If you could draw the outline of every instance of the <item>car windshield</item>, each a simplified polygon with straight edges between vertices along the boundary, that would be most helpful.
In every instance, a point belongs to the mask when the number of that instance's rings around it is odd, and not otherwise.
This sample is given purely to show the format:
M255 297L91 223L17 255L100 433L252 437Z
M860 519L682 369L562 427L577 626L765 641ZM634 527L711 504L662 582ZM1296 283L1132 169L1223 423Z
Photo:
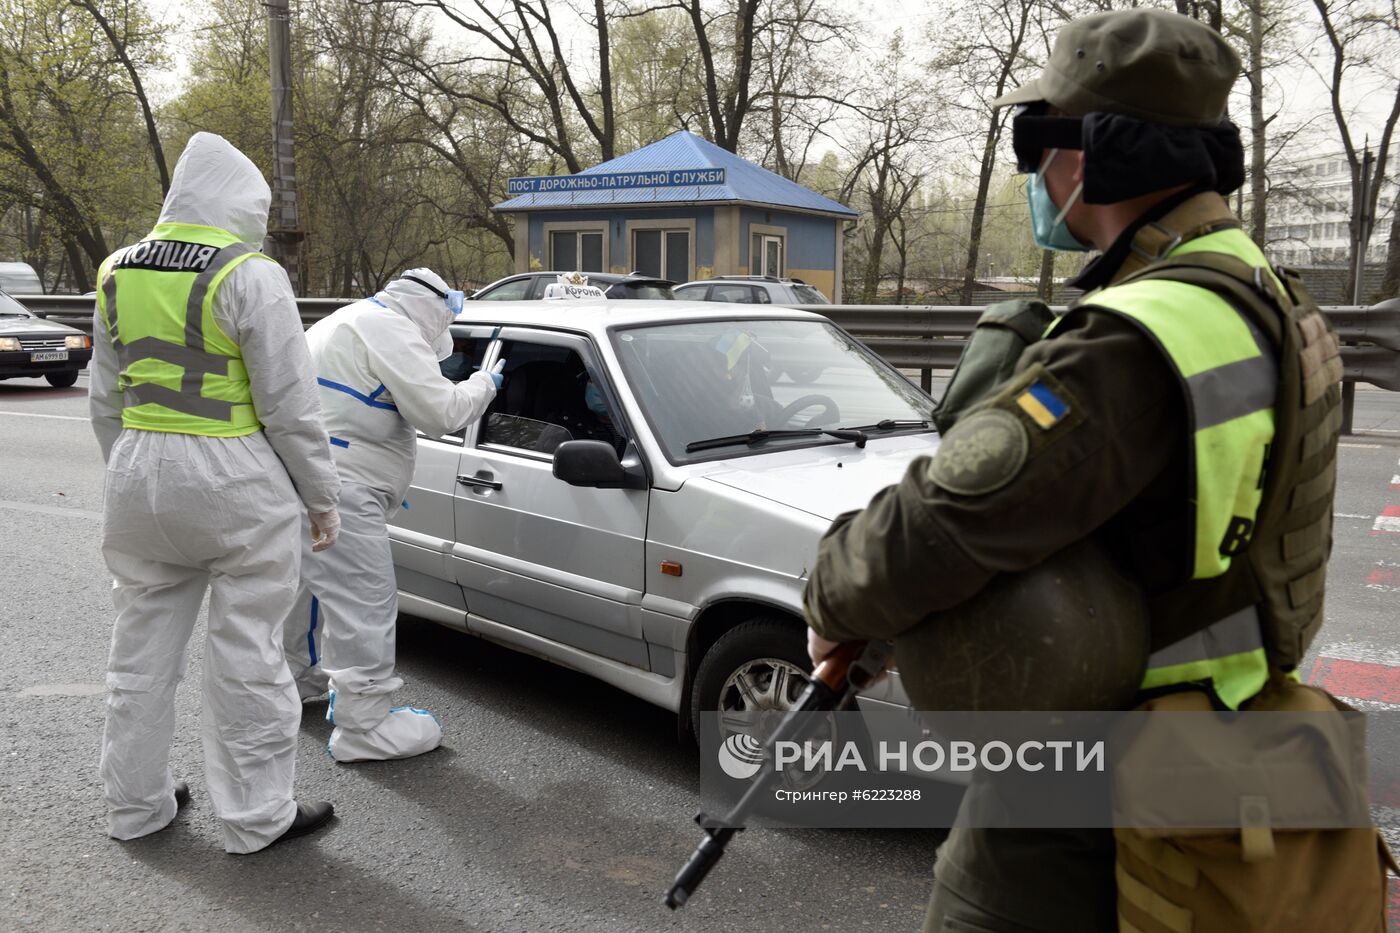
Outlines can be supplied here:
M814 320L737 320L692 322L616 330L613 338L624 372L668 458L674 463L842 441L829 435L800 429L862 428L873 437L898 431L927 430L933 402L893 369L830 323Z
M813 286L801 284L791 286L795 295L801 304L829 304L825 295Z
M12 297L0 290L0 317L12 318L16 317L25 318L33 317L32 313Z

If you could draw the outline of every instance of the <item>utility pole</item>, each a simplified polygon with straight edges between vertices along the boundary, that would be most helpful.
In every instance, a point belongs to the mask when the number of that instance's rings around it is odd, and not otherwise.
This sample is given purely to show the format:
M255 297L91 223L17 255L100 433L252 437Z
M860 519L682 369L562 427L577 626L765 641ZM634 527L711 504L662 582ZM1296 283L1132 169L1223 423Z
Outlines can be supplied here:
M1353 286L1352 303L1358 305L1363 303L1364 274L1370 235L1370 192L1372 167L1374 158L1369 148L1369 139L1367 139L1361 169L1359 201L1356 212L1357 220L1357 234L1355 258L1355 276Z
M270 232L272 257L284 266L296 295L301 296L305 291L300 260L300 245L304 235L299 223L293 144L293 121L289 0L264 0L268 16L269 52L273 126L273 172Z

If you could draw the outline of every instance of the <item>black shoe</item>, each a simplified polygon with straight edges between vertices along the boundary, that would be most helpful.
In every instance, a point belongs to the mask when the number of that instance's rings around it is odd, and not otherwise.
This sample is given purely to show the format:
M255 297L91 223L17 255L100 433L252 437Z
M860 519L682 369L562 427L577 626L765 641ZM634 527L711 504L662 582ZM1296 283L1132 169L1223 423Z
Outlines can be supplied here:
M286 831L269 845L269 847L286 840L306 835L320 828L329 822L334 813L334 805L327 800L309 803L296 802L297 812L293 822Z
M184 808L190 803L191 797L191 792L188 783L183 781L174 781L174 796L177 806L177 811Z

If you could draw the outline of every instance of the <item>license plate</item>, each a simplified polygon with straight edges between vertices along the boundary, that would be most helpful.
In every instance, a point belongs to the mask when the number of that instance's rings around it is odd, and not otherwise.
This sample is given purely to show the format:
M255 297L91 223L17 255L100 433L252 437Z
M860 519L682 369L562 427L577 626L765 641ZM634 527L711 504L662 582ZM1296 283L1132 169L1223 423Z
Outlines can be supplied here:
M57 350L55 351L36 351L31 353L31 362L45 362L66 361L69 353L65 350Z

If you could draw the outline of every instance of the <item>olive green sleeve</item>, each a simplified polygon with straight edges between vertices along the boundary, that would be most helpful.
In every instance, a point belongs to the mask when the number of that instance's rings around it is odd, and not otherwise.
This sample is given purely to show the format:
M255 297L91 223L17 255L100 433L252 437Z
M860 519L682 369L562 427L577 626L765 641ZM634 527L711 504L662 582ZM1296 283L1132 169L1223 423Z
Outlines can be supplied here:
M1164 472L1188 437L1181 388L1162 353L1133 325L1102 312L1077 312L1052 339L1032 345L1023 355L1015 376L969 413L943 438L937 455L912 462L901 482L879 493L864 510L839 517L823 539L804 599L809 623L821 636L834 640L893 639L932 612L950 609L974 595L995 573L1023 571L1102 526ZM1051 404L1053 419L1024 397L1032 390Z

